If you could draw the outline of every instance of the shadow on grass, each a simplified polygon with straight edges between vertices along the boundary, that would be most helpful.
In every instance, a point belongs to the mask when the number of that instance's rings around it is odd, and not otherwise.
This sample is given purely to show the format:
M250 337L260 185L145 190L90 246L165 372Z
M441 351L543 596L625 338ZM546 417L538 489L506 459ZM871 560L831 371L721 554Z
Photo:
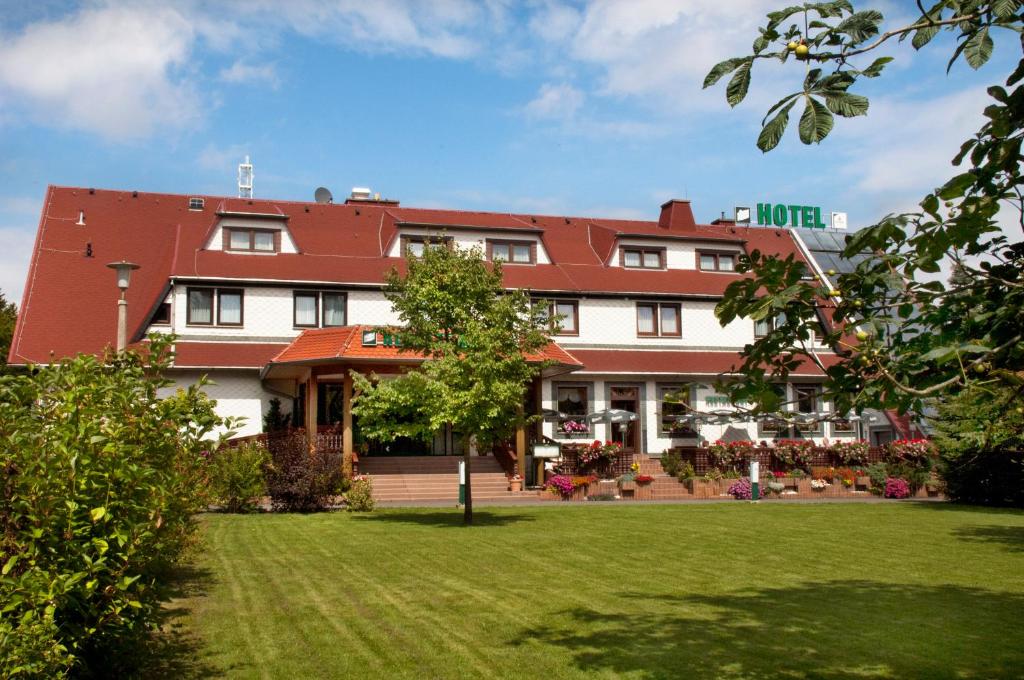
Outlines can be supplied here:
M461 528L465 526L463 522L463 512L460 508L447 511L439 511L419 512L381 509L373 513L352 515L357 520L373 522L386 522L413 525ZM504 526L517 523L536 521L533 516L525 514L496 514L491 512L475 510L473 514L473 527Z
M903 500L900 504L911 506L916 509L938 511L946 511L967 512L980 514L1003 515L1024 515L1024 509L1018 508L985 506L964 504L948 501L924 500Z
M600 608L579 607L557 613L555 618L568 621L547 629L522 631L520 644L540 642L549 654L552 647L564 649L578 669L590 673L632 674L644 678L894 678L1020 678L1024 660L1024 599L1021 595L952 586L903 586L864 581L808 583L785 589L764 588L732 595L712 596L685 596L627 592L601 603Z
M169 577L172 600L162 608L160 615L160 629L146 635L136 643L124 646L101 664L90 664L95 668L102 668L102 677L145 678L171 678L187 680L222 676L226 669L218 667L210 662L202 639L188 630L183 622L190 610L183 604L191 598L201 597L206 594L211 574L209 570L189 565L175 567Z
M972 526L962 527L953 532L957 538L965 541L1000 544L1012 552L1024 552L1024 526L987 525L989 526Z

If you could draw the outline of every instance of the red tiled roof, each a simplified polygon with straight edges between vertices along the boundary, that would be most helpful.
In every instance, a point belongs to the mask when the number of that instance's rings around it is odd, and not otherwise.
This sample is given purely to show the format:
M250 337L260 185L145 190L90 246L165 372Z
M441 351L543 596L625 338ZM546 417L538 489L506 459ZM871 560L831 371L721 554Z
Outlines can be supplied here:
M174 364L175 368L261 368L289 345L277 343L211 342L186 342L178 341L175 346L176 353Z
M118 292L108 262L125 259L140 264L127 291L129 340L138 338L149 315L162 298L172 278L227 279L314 282L379 286L392 265L401 268L401 259L383 257L400 223L463 225L489 229L536 230L554 264L504 268L506 285L543 292L720 295L735 275L690 270L634 271L604 267L619 236L628 235L728 241L784 256L796 253L796 245L786 230L695 224L688 204L676 203L671 208L680 219L665 229L656 221L625 220L410 208L374 203L332 204L204 196L205 210L189 210L189 195L163 194L50 186L47 191L9 358L10 363L43 362L81 352L98 353L114 341ZM218 212L245 212L282 217L300 253L253 257L203 249L219 218ZM85 225L76 224L80 211L84 212Z
M573 356L583 363L583 371L590 373L640 373L694 375L717 375L732 372L743 363L738 353L733 352L667 350L602 350L572 349ZM822 376L822 372L810 362L806 362L794 375ZM827 367L837 360L833 354L822 355L823 362Z
M422 355L380 342L372 346L363 346L362 341L362 333L366 330L375 330L375 326L348 326L336 328L305 330L290 344L270 359L268 363L280 364L291 363L309 363L327 361L334 359L414 362L423 360ZM581 366L580 362L559 346L552 342L537 355L527 355L528 361L549 360L568 366Z

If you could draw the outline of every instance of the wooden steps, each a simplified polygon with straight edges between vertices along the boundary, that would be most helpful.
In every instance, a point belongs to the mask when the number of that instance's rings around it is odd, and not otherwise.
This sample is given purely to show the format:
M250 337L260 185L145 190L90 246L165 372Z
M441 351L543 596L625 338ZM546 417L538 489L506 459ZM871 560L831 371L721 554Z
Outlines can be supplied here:
M360 473L368 476L372 479L374 499L380 501L440 501L449 500L455 503L458 499L458 464L462 457L435 456L397 457L365 457L360 462ZM472 495L474 500L492 500L532 496L526 492L513 493L508 490L508 480L502 467L493 457L474 457L472 461Z

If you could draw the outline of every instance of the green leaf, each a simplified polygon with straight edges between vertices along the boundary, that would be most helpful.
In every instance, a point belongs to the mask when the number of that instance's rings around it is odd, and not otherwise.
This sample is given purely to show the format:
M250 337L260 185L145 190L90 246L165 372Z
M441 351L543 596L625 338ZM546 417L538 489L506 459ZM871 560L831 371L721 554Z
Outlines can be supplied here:
M1013 16L1018 10L1021 4L1018 0L992 0L991 5L992 12L1000 19L1007 19Z
M883 19L883 15L875 10L868 10L853 14L838 24L833 30L838 33L847 34L854 43L859 43L879 33L879 25Z
M845 117L852 117L866 115L869 107L869 102L867 97L841 92L843 93L827 94L825 98L826 104L829 110L838 115Z
M984 27L973 34L964 46L964 52L965 58L969 65L974 69L978 69L987 62L992 53L994 45L991 37L989 36L988 27Z
M703 90L715 84L723 77L737 68L741 64L747 60L744 58L730 58L715 65L708 73L703 83Z
M859 73L865 77L872 78L879 76L886 65L893 61L893 57L880 57L874 61L867 68Z
M911 42L912 47L916 50L919 50L926 45L938 34L940 27L938 26L926 26L919 29L915 32Z
M804 144L819 143L828 135L834 124L834 118L825 105L810 96L805 96L807 103L800 120L799 127L800 139Z
M90 512L90 517L94 523L102 519L106 514L106 507L95 507Z
M779 113L767 123L763 125L762 130L757 140L757 147L763 152L767 152L775 148L778 144L789 122L789 113L796 103L796 99L793 99L779 111Z
M730 106L733 107L740 103L746 96L749 86L751 78L751 61L747 60L737 69L726 88L726 99Z
M938 192L938 197L943 200L950 200L962 197L969 186L975 181L974 173L968 172L956 176L947 182Z
M0 571L0 575L8 575L18 561L21 555L14 554L9 558Z

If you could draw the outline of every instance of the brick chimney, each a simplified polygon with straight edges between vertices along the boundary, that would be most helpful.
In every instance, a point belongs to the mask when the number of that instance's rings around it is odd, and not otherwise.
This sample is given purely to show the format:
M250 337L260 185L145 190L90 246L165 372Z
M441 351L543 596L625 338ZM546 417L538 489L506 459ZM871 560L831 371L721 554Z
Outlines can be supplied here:
M673 231L696 231L696 224L689 200L672 199L661 205L661 211L658 223L659 227L665 229Z

